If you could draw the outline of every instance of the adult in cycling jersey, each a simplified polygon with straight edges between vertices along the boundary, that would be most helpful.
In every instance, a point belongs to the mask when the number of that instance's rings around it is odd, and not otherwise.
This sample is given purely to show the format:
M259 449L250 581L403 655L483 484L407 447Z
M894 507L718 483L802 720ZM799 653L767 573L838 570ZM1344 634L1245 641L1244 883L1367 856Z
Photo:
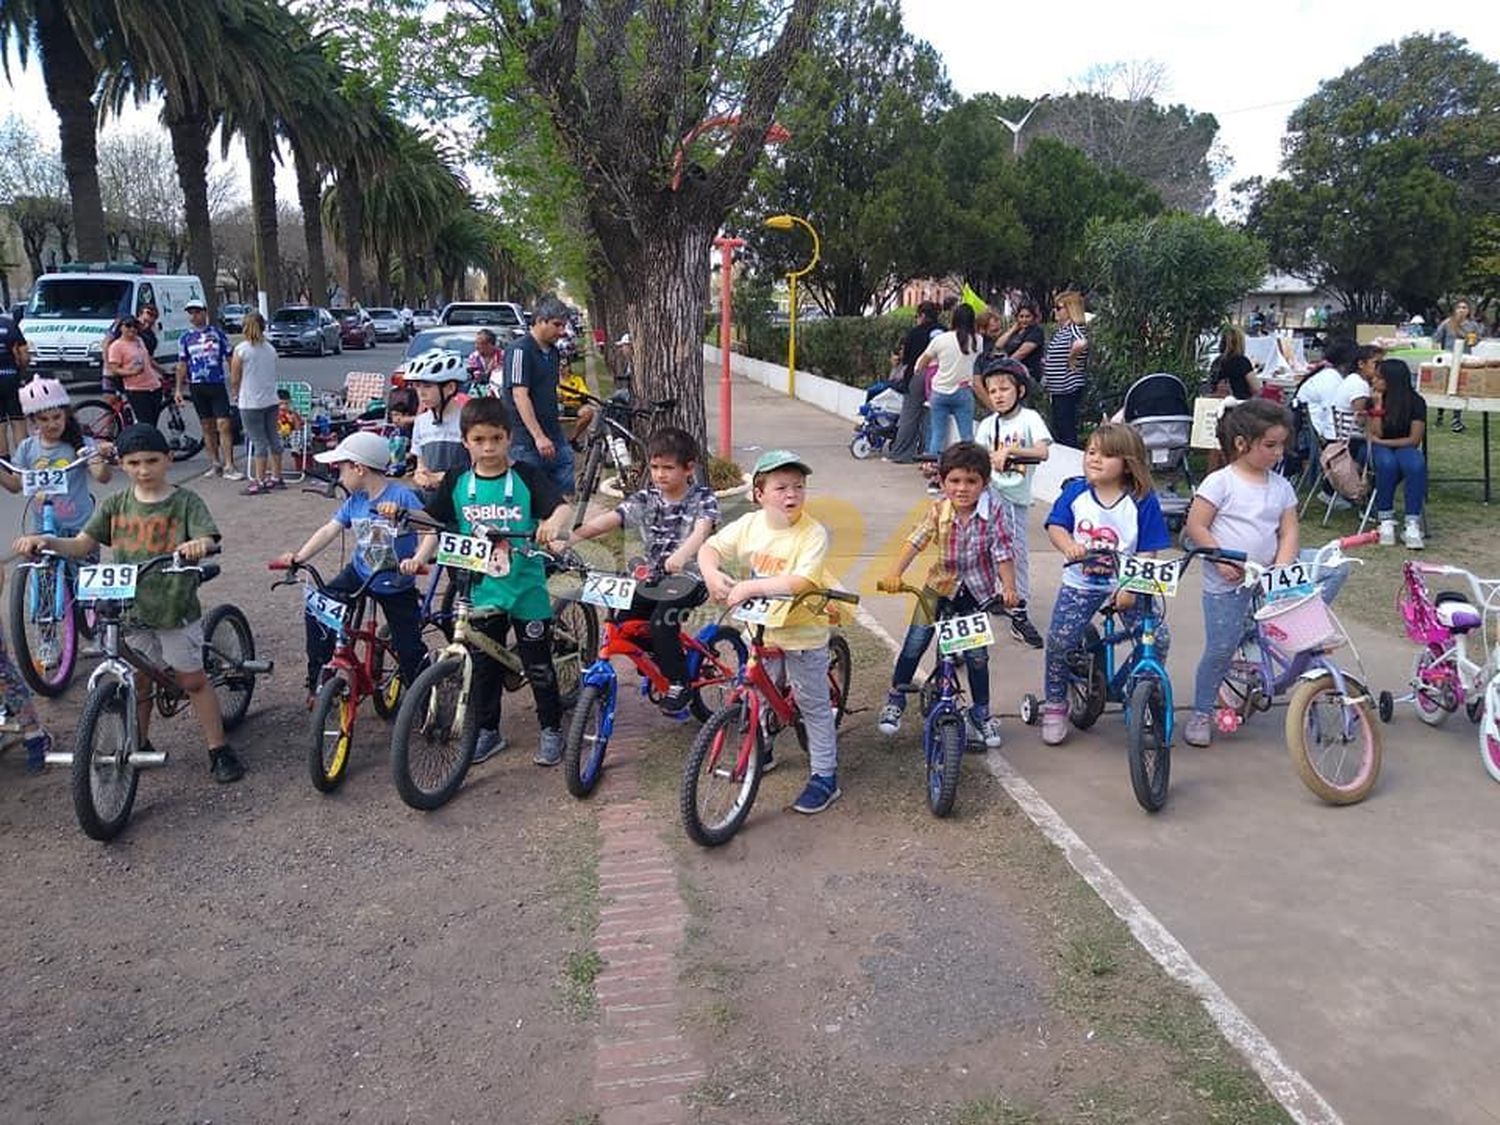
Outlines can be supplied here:
M244 475L235 469L233 458L234 444L228 388L228 363L231 350L227 337L218 326L209 324L206 305L199 299L189 299L183 306L190 318L193 327L181 335L176 370L176 402L182 404L188 391L199 418L210 466L203 475L208 478L220 475L227 480L244 480Z

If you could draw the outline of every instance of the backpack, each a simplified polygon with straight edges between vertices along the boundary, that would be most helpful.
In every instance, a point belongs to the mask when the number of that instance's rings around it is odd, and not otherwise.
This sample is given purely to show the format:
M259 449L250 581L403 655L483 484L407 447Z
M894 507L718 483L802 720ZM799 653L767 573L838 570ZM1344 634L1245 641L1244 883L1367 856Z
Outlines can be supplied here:
M1323 475L1332 489L1339 495L1352 502L1362 501L1366 496L1367 484L1363 470L1350 451L1348 440L1337 439L1326 444L1320 452L1319 459Z

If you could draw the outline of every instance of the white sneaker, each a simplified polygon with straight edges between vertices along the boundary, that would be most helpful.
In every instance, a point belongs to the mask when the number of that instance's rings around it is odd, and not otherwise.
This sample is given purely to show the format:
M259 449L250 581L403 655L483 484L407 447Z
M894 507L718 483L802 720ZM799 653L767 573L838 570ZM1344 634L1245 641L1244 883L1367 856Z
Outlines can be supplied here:
M1379 524L1379 545L1386 546L1392 546L1396 543L1395 530L1395 523L1393 519L1380 519Z
M1402 539L1404 545L1407 549L1416 550L1421 550L1425 548L1425 543L1422 532L1420 521L1415 519L1408 519L1405 524Z
M216 464L206 469L201 475L202 479L212 479L218 477L222 471L220 466Z
M246 479L245 474L233 468L227 468L222 471L223 479L230 481L240 481Z

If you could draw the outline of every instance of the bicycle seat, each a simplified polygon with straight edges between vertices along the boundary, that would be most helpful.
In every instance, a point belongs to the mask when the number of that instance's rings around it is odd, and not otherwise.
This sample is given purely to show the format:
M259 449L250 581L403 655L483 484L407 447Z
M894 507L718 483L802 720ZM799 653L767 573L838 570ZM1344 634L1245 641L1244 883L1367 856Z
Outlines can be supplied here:
M696 576L688 574L674 574L665 576L654 582L643 582L637 588L637 593L644 599L652 601L671 601L688 596L700 585L702 580Z
M1464 595L1454 592L1445 592L1437 595L1435 602L1435 610L1438 621L1442 627L1456 634L1461 634L1480 627L1483 619L1478 609L1468 602Z

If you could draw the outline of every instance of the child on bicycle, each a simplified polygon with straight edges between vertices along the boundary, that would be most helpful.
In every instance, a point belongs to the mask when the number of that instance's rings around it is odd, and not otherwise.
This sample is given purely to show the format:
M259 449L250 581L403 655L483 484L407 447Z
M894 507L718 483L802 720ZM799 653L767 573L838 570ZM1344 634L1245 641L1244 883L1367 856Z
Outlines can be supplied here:
M998 595L1007 607L1018 605L1017 576L1000 496L988 487L993 463L986 449L974 442L958 442L943 451L937 471L946 498L932 502L921 523L911 533L891 571L876 584L885 593L899 593L904 573L922 550L935 540L938 554L924 580L923 599L916 605L892 676L892 689L877 721L881 734L897 733L907 697L899 688L912 682L918 665L931 642L938 618L979 612ZM1004 745L1000 719L989 713L989 670L987 649L977 647L964 652L972 700L967 719L975 739L991 750Z
M314 460L332 467L349 496L326 523L315 531L300 548L279 557L284 564L307 562L351 528L355 535L355 548L350 562L326 583L326 592L346 595L354 592L379 570L389 570L372 581L368 592L384 613L405 684L411 685L420 671L426 648L422 643L419 601L414 579L397 571L399 561L414 555L418 539L413 531L400 532L376 510L387 503L403 509L422 507L422 500L412 489L383 475L389 455L387 440L372 432L360 431L346 436L333 450L317 454ZM309 706L318 687L319 672L331 657L336 639L335 632L308 615L305 619Z
M1044 460L1049 456L1052 436L1040 414L1025 405L1029 396L1030 380L1024 363L993 352L976 362L976 369L995 412L978 422L974 441L989 452L992 468L990 486L997 495L1010 540L1019 602L1011 614L1011 634L1033 648L1041 648L1044 642L1027 615L1029 596L1029 566L1028 531L1032 469L1028 464L1010 464L1011 454L1032 454Z
M114 456L114 447L108 442L95 442L85 437L73 413L67 392L59 381L39 377L22 386L19 393L23 411L33 424L36 431L19 442L12 458L14 464L31 469L57 468L70 464L90 449L97 454L97 459L68 471L67 492L53 497L53 514L62 535L75 535L82 529L95 507L89 488L89 477L103 484L112 479L112 471L106 459ZM23 490L20 475L0 468L0 486L13 494ZM32 505L31 530L40 532L41 504Z
M775 449L760 456L752 471L752 497L760 509L742 516L710 537L698 551L698 562L710 595L717 601L736 607L751 597L789 598L827 585L824 572L829 544L828 530L805 512L806 480L812 470L793 452ZM807 734L811 776L792 808L803 814L819 814L838 799L836 727L827 683L829 631L826 618L803 605L790 610L775 627L765 628L765 642L783 650L787 678L797 700ZM737 580L724 573L724 565L744 576Z
M110 546L116 562L137 562L176 551L187 563L199 562L221 537L207 506L197 494L166 480L172 457L165 437L155 426L133 424L120 433L115 449L131 486L103 499L79 534L67 537L32 535L17 538L13 550L26 555L46 548L73 559L85 558L102 545ZM175 671L208 744L211 775L219 783L241 780L245 770L234 750L226 743L218 700L204 672L202 612L193 575L152 573L141 579L131 613L132 623L141 626L131 643L145 657ZM149 729L151 711L148 682L143 675L137 680L141 691L138 719L141 750L150 750Z
M441 485L447 472L452 469L466 470L471 462L462 431L460 412L469 399L461 392L466 376L463 357L453 352L434 350L415 357L404 375L407 384L415 387L421 410L414 421L411 448L417 460L412 482L428 493Z
M1153 488L1147 452L1137 431L1124 423L1103 423L1090 438L1084 453L1084 477L1068 479L1045 522L1050 542L1071 563L1084 559L1091 551L1106 550L1120 554L1151 554L1169 546L1172 540ZM1042 714L1042 739L1048 746L1064 743L1069 731L1066 700L1069 680L1068 657L1079 645L1093 616L1110 598L1133 625L1135 596L1127 591L1117 591L1114 567L1066 565L1051 617L1045 655L1045 702ZM1164 661L1171 640L1164 620L1157 629L1157 647Z
M465 535L483 535L486 529L524 533L544 543L561 537L570 512L549 477L531 466L511 463L508 456L512 425L503 398L484 397L468 400L460 414L461 431L472 468L450 468L426 506L426 514ZM474 606L499 611L475 620L473 626L501 645L513 624L517 633L516 646L533 692L540 729L539 748L532 761L541 766L556 766L562 759L561 702L552 663L552 611L543 559L534 552L512 548L512 539L493 541L489 573L479 578L470 590ZM472 761L480 763L508 744L499 732L502 692L501 665L485 653L474 650L471 694L476 716ZM401 562L402 573L412 574L435 555L437 536L424 533L414 557Z
M633 603L622 617L650 620L653 656L670 686L659 705L663 713L681 715L689 701L687 661L680 640L680 628L687 612L705 602L708 590L700 583L682 597L657 599L646 596L663 576L696 572L698 550L719 523L719 507L711 488L694 480L700 452L694 439L681 429L667 428L655 433L646 447L651 484L628 497L616 508L593 517L571 533L570 543L591 539L617 528L632 527L641 533L653 582L638 585Z

